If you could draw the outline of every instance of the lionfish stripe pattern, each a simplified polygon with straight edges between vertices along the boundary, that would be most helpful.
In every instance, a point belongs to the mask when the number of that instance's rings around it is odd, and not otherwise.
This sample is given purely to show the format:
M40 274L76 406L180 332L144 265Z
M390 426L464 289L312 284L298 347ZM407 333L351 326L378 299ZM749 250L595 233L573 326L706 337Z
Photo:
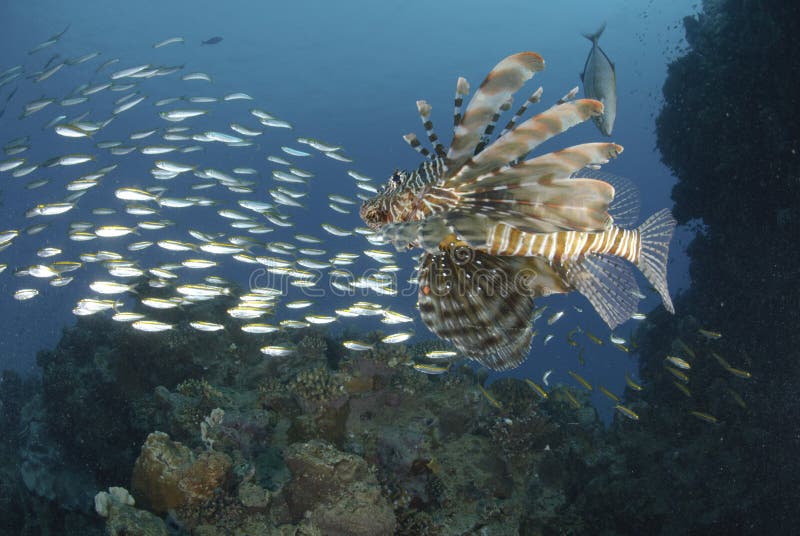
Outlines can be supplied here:
M530 348L532 337L533 296L545 293L569 291L562 285L560 277L538 259L529 259L493 256L469 247L451 236L443 243L439 253L424 255L418 274L419 287L418 304L421 318L437 336L452 342L462 354L494 370L504 370L516 367L524 360Z
M537 72L544 69L544 61L541 56L533 52L522 52L505 58L493 68L469 103L462 119L454 129L454 136L446 157L446 165L448 169L448 176L453 176L473 154L480 140L481 134L499 108Z
M545 65L540 55L525 51L505 58L492 69L462 113L463 100L470 90L466 79L458 78L454 102L454 136L446 152L432 126L430 104L421 100L416 104L434 153L423 147L415 135L409 134L403 138L427 160L411 173L396 170L385 188L360 208L363 220L397 248L422 247L425 251L419 268L419 304L422 320L437 335L450 341L466 355L497 371L521 364L531 346L533 298L576 290L586 296L600 316L612 328L627 320L636 310L640 293L630 264L637 266L659 293L666 309L673 312L666 276L669 243L676 223L667 209L656 213L637 228L622 228L635 223L639 208L636 188L623 179L596 172L599 166L618 156L624 149L613 143L587 143L524 160L541 143L578 124L603 113L603 103L592 99L572 100L577 90L573 89L549 109L518 124L528 105L540 101L543 90L537 89L513 116L497 139L489 141L502 113L511 109L513 94Z

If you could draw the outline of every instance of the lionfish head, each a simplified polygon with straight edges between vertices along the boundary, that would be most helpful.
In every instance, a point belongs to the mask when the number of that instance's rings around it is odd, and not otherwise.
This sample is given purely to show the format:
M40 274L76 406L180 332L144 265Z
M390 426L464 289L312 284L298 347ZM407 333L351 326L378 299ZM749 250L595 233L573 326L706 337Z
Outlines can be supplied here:
M378 230L386 224L392 222L392 217L390 209L391 204L399 201L397 194L399 189L405 182L407 175L405 171L395 170L389 179L386 185L381 187L375 197L364 201L360 209L360 216L367 226L374 230Z

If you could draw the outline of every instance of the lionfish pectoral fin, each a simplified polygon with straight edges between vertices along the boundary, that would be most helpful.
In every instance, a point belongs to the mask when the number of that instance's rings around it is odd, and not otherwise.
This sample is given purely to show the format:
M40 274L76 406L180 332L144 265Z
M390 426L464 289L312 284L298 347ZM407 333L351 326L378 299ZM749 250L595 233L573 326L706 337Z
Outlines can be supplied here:
M418 278L419 283L418 306L422 320L434 334L450 342L465 356L493 370L505 370L517 367L524 361L530 348L533 335L532 323L533 301L524 284L518 280L526 259L508 258L491 256L459 243L444 241L438 254L425 254L421 263Z
M639 257L638 267L660 295L664 306L670 313L674 313L674 308L669 293L667 279L667 265L670 242L677 222L668 209L662 209L651 216L638 228L641 239L641 249Z
M609 255L589 255L577 262L569 265L565 272L565 279L575 288L588 299L599 315L611 329L628 320L637 309L639 292L636 280L630 267L622 258Z
M575 290L563 277L563 274L554 268L546 259L537 256L520 259L523 264L518 274L517 279L521 281L529 294L534 297L545 296L568 293Z
M440 217L432 217L424 220L408 222L401 222L384 225L380 231L381 238L392 245L399 251L404 251L411 245L421 248L429 252L437 252L440 244L444 238L453 233Z
M638 187L628 178L587 167L574 172L570 177L583 179L588 178L601 180L611 185L614 189L613 199L608 207L608 212L611 216L615 225L624 228L633 228L639 220L640 202L640 195Z

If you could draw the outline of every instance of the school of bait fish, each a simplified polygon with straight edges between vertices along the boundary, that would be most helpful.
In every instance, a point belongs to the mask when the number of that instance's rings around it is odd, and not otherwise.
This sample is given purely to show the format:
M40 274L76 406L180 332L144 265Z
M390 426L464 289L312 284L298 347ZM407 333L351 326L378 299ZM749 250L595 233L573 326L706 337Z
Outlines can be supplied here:
M390 243L400 250L421 247L418 270L409 281L418 285L418 310L426 326L458 351L435 350L413 368L428 375L447 372L450 361L462 355L496 371L517 367L530 352L534 324L546 307L534 307L534 298L578 290L612 329L630 318L644 318L635 310L641 295L627 261L638 266L672 312L666 281L668 248L675 222L665 209L633 229L639 205L633 184L596 170L623 151L615 143L588 143L524 160L540 142L603 112L603 104L593 99L574 99L577 87L541 114L522 121L527 108L541 99L541 87L528 98L493 142L490 138L502 113L510 109L512 95L545 64L540 56L528 51L504 58L489 74L461 113L470 85L460 77L456 88L453 141L446 149L435 135L427 102L417 103L433 153L411 133L404 139L427 159L412 173L396 170L379 190L369 177L351 168L342 147L307 136L295 136L293 124L260 108L252 96L242 91L213 96L186 94L214 88L211 74L157 63L123 62L94 51L68 60L56 53L35 73L18 64L0 74L0 89L17 84L7 96L0 117L7 113L20 84L36 85L72 71L88 80L65 95L45 96L20 105L20 133L41 127L43 133L23 134L4 143L0 174L27 181L24 188L44 192L25 214L35 222L24 228L0 231L0 252L49 229L65 227L64 233L41 241L34 262L7 270L30 284L18 285L12 296L21 301L36 298L44 281L52 287L83 284L87 291L72 310L78 316L103 313L142 332L164 332L176 326L157 319L157 312L233 295L239 302L226 312L253 336L371 316L388 325L414 323L414 316L365 298L333 311L317 311L319 299L284 301L289 291L302 293L325 284L339 292L394 297L398 292L396 253L376 248ZM326 188L333 223L321 223L318 235L294 233L293 216L305 209L304 197ZM229 280L213 272L231 259L262 273L274 284L257 284L239 293ZM114 205L91 208L92 221L64 221L68 214L81 212L100 191L113 192ZM208 163L221 147L249 164L222 170ZM309 167L320 159L341 167L321 184ZM73 150L36 159L26 156L47 145L38 140L48 135L52 147L70 146ZM215 332L226 328L217 318L189 322L196 331ZM403 343L416 336L412 328L384 335L381 344ZM134 115L143 126L133 131L116 130L115 119ZM260 349L267 357L292 355L292 346L268 345ZM355 352L372 350L375 343L347 339L343 347ZM360 277L347 270L361 260L378 264ZM66 30L28 51L34 55L59 43ZM152 45L154 49L186 45L183 38L173 37ZM359 202L366 227L353 226L353 212ZM149 179L142 173L119 172L130 165L148 166ZM49 121L34 123L46 108L59 110ZM298 310L301 317L267 323L263 317L279 318ZM627 352L625 339L612 334L610 341ZM259 140L263 134L276 149L267 151ZM561 310L547 319L550 326L565 314ZM171 79L167 94L158 79ZM236 117L225 125L219 117ZM187 86L175 92L175 81Z

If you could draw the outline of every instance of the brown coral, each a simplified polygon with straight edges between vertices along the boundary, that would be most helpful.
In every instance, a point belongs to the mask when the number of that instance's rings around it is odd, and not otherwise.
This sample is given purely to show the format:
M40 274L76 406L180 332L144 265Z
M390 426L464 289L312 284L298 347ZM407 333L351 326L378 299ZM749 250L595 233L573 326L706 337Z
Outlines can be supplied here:
M166 433L154 432L148 436L135 465L132 478L132 487L137 498L155 512L163 514L170 510L196 505L212 497L215 490L223 486L227 480L231 470L232 461L225 453L211 451L195 456L189 448L178 442L172 441Z

